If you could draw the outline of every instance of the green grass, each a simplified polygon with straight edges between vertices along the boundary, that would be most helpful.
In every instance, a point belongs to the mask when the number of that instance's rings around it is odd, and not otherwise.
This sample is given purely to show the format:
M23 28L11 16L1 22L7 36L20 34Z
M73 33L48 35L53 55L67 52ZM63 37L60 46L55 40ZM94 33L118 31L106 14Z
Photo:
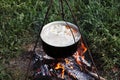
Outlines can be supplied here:
M112 68L117 67L119 68L120 64L120 1L118 0L69 0L69 3L72 9L72 10L76 17L81 30L84 35L86 39L93 56L96 63L99 69L104 71L103 73L111 69L111 73L112 72ZM0 0L0 65L0 79L2 80L6 80L6 75L9 79L10 77L9 73L4 70L2 72L1 70L4 66L5 63L9 62L9 59L19 56L23 49L22 46L31 43L33 43L35 39L38 32L39 26L42 24L45 13L46 12L49 0ZM50 22L56 20L62 20L60 14L58 0L53 0L54 4L47 20L47 22ZM69 10L68 11L68 7L64 3L65 19L68 21L73 23L73 20ZM115 73L117 74L111 75L105 75L105 77L109 78L109 76L113 76L117 77L119 72Z

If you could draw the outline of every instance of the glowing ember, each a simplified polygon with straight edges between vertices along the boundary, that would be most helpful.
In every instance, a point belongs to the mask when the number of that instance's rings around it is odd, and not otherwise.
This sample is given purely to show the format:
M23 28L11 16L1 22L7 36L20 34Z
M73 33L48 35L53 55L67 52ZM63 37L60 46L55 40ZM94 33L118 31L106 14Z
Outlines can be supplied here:
M57 69L62 69L62 70L61 74L63 79L64 79L64 73L65 69L63 65L61 63L57 63L56 67L54 68Z
M66 57L65 60L66 64L69 64L70 62Z

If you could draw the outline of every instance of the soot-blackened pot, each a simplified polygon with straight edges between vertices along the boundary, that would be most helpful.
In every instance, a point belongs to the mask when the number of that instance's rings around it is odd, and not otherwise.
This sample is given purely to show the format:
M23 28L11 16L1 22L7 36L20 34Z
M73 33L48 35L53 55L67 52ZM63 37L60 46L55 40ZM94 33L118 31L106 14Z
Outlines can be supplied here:
M55 58L64 58L68 57L72 55L76 52L78 43L77 41L75 44L68 46L64 47L60 47L52 46L48 44L43 41L42 42L43 48L45 52L46 54L47 52L47 55L52 57Z
M43 48L46 54L51 57L56 58L65 58L71 56L76 52L79 41L80 41L81 35L78 37L80 37L79 40L78 39L75 43L65 46L55 46L51 45L46 42L45 42L43 38L41 38ZM57 21L53 22L46 25L48 26L50 24L50 25L53 24L51 25L58 24L65 24L66 26L66 22L62 21ZM79 32L78 27L75 25L71 23L67 22L67 26L68 25L72 27L77 28L75 29ZM43 27L44 27L44 26L43 25ZM80 34L81 33L79 33L79 34Z

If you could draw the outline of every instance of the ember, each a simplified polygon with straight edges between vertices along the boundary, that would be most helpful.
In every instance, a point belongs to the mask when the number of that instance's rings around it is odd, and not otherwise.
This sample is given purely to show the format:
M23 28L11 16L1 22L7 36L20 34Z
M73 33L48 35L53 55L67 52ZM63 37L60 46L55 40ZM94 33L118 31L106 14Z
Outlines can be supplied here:
M70 62L66 57L65 60L66 64L69 64Z

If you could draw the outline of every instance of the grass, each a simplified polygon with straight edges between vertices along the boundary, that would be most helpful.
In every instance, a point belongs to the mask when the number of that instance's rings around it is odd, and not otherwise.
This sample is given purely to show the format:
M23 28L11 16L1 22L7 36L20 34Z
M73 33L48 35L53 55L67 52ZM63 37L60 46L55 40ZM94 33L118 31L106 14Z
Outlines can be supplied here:
M96 63L99 69L103 71L103 73L109 73L108 75L103 75L109 80L109 75L111 79L112 80L117 79L119 78L117 78L120 73L119 71L115 72L111 77L111 72L113 72L113 68L119 68L120 64L120 13L120 1L118 0L69 0L69 3L72 9L72 10L76 17L82 33L83 33L86 39L93 56ZM46 12L49 0L35 0L37 1L31 0L25 0L27 1L21 0L0 0L0 64L1 62L0 69L0 80L5 80L9 79L10 80L10 76L11 74L4 69L4 64L9 63L9 59L10 59L20 55L23 50L22 46L31 43L33 43L35 39L38 32L39 26L42 24L45 13ZM48 18L47 22L50 22L56 20L62 20L61 15L60 17L59 5L57 0L53 0L54 4ZM70 13L66 4L62 4L64 5L65 17L66 20L73 23L73 21ZM114 79L112 78L115 77Z

